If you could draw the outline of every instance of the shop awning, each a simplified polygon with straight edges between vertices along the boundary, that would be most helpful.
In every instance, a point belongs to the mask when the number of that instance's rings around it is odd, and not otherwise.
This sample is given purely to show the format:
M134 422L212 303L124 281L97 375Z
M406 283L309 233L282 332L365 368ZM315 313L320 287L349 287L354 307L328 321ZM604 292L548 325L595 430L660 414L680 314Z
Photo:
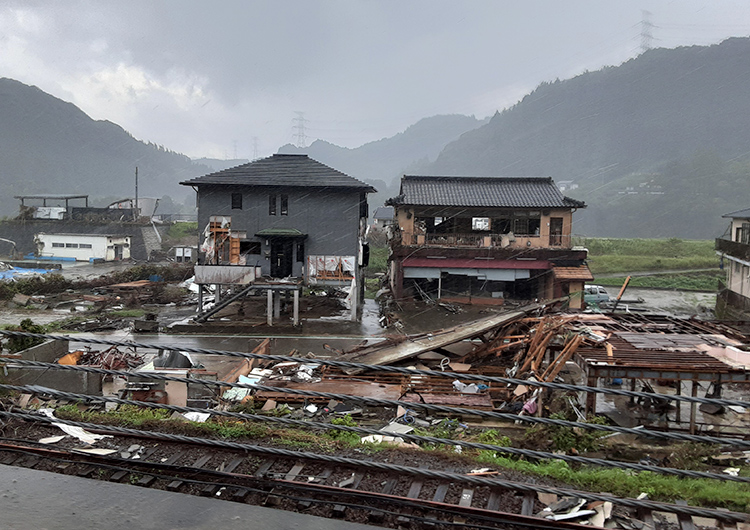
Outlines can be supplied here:
M297 229L291 228L267 228L260 231L255 234L256 237L267 238L306 238L307 234L303 233Z

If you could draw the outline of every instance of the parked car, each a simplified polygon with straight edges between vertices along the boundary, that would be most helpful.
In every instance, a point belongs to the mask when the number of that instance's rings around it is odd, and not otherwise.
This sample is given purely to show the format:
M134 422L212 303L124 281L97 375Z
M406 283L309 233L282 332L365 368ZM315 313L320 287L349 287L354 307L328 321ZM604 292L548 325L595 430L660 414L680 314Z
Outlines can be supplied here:
M584 302L588 304L597 304L606 303L611 301L610 297L607 291L602 286L596 285L584 285Z

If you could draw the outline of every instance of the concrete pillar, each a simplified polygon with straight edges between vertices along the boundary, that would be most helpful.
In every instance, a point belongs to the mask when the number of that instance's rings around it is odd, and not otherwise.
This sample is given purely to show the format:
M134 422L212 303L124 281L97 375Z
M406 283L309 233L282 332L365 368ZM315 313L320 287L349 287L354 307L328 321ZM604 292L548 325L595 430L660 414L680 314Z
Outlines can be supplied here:
M267 322L268 326L273 326L273 292L270 288L267 291Z
M293 306L293 326L299 326L300 322L299 317L299 301L300 293L299 289L294 291Z
M281 311L280 312L281 306L281 292L275 292L274 295L274 302L273 315L275 319L279 319Z
M357 322L358 320L357 316L358 312L359 298L359 285L358 280L355 275L355 280L351 288L351 316L350 320L353 322Z
M678 428L681 421L681 406L682 402L676 399L675 404L676 408L675 419ZM682 380L677 380L676 394L677 396L681 395Z
M204 298L203 300L204 292L204 286L201 284L199 284L198 303L199 312L203 312Z
M690 409L690 426L689 430L690 434L695 434L696 426L695 424L696 420L696 414L697 402L691 402ZM698 385L697 381L693 380L692 383L692 388L691 393L692 397L697 397Z
M586 415L592 415L596 414L596 406L597 394L593 392L588 392L586 399ZM587 378L587 386L594 387L594 388L598 387L598 377L593 376L589 375Z
M221 300L221 286L220 284L216 284L214 285L215 291L215 298L214 302L216 306L219 304Z

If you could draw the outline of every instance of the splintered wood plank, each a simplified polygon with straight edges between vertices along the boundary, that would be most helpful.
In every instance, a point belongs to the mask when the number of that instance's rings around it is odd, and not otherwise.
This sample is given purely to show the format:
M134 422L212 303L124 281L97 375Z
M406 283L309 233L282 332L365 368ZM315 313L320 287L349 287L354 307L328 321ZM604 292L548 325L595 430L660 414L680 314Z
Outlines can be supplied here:
M397 344L385 345L378 345L362 350L351 356L347 356L344 360L367 364L391 364L398 361L414 357L420 354L439 348L444 347L475 337L481 336L491 329L521 318L540 307L538 304L534 304L521 311L513 311L475 321L440 332L433 333L428 336L423 335ZM353 368L344 370L347 374L359 373L363 369Z

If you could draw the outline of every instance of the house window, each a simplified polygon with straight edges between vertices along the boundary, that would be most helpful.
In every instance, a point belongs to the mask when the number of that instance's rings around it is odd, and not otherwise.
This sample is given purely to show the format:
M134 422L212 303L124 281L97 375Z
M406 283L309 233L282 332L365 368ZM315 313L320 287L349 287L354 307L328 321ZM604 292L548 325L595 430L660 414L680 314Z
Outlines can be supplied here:
M257 255L261 254L261 242L245 241L240 241L240 254Z
M269 215L273 216L277 215L277 199L276 195L270 195L269 198Z
M57 243L53 242L52 245L53 248L64 248L65 246L65 244L63 243Z
M92 244L81 243L80 245L79 243L79 248L86 249L91 249L93 248Z
M78 248L78 244L76 243L66 243L65 246L67 248Z
M280 215L284 216L288 215L288 196L282 194L280 197Z
M472 217L472 231L488 231L490 228L490 219L485 217Z
M514 226L513 230L514 234L519 235L527 235L529 232L529 218L522 218L516 217L514 220Z
M233 192L235 193L231 193L231 208L234 209L242 209L242 194L237 192Z

